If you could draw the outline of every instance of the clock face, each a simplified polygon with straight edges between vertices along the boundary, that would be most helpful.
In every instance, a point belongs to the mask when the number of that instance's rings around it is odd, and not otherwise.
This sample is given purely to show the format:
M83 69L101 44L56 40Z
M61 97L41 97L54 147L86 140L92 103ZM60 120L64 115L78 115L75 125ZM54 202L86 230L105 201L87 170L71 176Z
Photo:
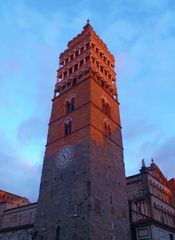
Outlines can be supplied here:
M63 169L69 166L71 162L73 159L74 155L74 151L72 146L68 145L67 145L65 146L64 146L61 148L59 150L56 154L56 165L59 169Z

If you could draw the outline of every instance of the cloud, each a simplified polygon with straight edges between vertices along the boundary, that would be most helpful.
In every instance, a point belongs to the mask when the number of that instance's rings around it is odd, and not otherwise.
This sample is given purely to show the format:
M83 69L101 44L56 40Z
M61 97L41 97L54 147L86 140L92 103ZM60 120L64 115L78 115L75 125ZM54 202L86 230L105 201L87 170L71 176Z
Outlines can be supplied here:
M128 141L126 145L128 148L126 153L125 151L125 159L127 162L127 175L129 175L134 174L138 172L141 166L141 160L144 158L146 162L147 166L149 166L152 158L156 161L155 162L159 167L162 172L168 179L173 178L175 177L175 170L173 166L174 166L175 160L175 153L174 155L175 150L174 145L175 147L175 135L167 136L164 134L160 134L159 136L153 137L149 139L140 141L140 144L134 144L136 143L129 144L129 142Z
M36 141L45 137L46 128L47 125L42 121L41 120L34 117L32 118L28 118L30 119L25 120L19 125L18 130L17 136L20 142L25 144L31 141L35 142Z
M0 162L1 166L0 171L0 180L1 184L0 188L2 189L28 198L32 201L36 201L37 199L38 194L40 177L41 171L41 165L39 164L33 164L30 160L26 159L19 151L18 152L11 142L5 135L1 133L0 136L0 143L1 147L0 158Z
M153 123L148 122L146 119L137 119L136 121L132 123L131 121L129 125L127 125L124 131L124 136L125 140L130 141L136 141L140 140L144 137L148 137L150 136L157 131L157 125Z
M163 143L158 146L156 150L155 148L153 155L155 159L156 162L164 174L169 178L175 178L175 170L174 166L175 162L175 135L163 140Z

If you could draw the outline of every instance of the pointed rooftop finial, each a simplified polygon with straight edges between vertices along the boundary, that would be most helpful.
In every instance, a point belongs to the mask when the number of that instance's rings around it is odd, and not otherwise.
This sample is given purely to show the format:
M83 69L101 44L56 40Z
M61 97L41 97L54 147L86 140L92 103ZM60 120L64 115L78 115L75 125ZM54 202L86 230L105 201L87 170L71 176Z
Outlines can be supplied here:
M90 23L90 20L88 18L86 24L83 28L86 29L84 28L89 28L93 29Z
M142 159L142 166L140 170L141 173L144 173L145 172L147 168L146 167L145 161L146 160Z
M145 168L146 167L145 160L146 159L142 159L142 168Z
M154 159L152 157L151 161L151 165L149 165L153 168L157 167L156 166Z

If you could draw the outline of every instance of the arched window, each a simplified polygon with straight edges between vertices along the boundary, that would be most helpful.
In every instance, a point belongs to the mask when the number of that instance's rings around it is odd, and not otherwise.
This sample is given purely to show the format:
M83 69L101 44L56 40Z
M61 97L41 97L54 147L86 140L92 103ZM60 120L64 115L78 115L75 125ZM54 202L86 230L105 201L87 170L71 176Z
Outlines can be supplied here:
M67 135L71 134L72 128L72 121L71 120L67 120L64 125L64 133L66 137Z
M66 101L66 113L70 113L70 112L74 111L75 107L75 99L73 96L71 99Z

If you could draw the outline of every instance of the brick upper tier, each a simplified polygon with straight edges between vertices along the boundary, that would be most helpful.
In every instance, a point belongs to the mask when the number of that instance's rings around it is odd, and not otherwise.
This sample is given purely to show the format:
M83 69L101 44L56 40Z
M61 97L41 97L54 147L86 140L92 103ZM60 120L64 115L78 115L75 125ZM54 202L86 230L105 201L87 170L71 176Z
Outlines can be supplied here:
M92 27L88 22L84 27L82 32L79 34L68 43L68 47L65 51L60 54L59 67L57 73L57 79L55 91L55 97L62 93L67 89L75 85L90 76L95 78L96 81L115 99L117 99L116 78L116 74L114 70L115 62L114 56L111 54L106 45L95 32Z

